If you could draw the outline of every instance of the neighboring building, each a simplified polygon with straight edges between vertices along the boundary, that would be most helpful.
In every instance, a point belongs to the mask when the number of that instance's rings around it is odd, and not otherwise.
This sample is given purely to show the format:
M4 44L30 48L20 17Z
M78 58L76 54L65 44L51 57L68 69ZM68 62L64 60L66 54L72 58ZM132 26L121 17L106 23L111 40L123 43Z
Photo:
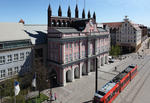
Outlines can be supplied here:
M108 25L110 28L111 38L112 42L111 40L112 45L119 45L121 48L122 53L136 52L140 47L141 46L142 38L146 38L144 36L146 34L143 34L143 37L142 35L142 31L144 33L145 33L145 27L141 27L144 28L143 31L141 30L143 29L141 29L139 24L135 24L128 20L130 19L126 18L128 17L126 16L123 22L106 23L103 23L103 25Z
M104 26L108 26L110 31L110 36L111 42L111 46L114 45L116 45L116 34L119 29L120 25L121 27L122 22L111 22L109 23L103 23Z
M33 56L33 60L37 60L41 61L46 67L47 61L47 25L35 24L25 24L24 27L25 32L27 33L31 40L33 46L32 50L33 54L32 52Z
M64 85L68 82L71 82L78 78L80 78L85 75L87 75L91 72L95 70L96 58L98 61L98 66L103 66L103 65L108 63L108 59L110 44L110 36L108 31L102 28L97 28L96 20L96 16L94 12L93 17L92 19L89 11L88 14L88 19L85 19L85 11L83 10L82 14L82 18L79 18L78 13L78 7L76 4L75 14L75 18L71 17L71 12L70 7L68 8L67 17L62 17L61 7L59 7L58 13L57 17L52 16L52 11L50 7L50 5L48 9L48 36L47 34L48 42L48 69L49 67L51 73L53 73L51 79L55 78L58 82L55 84Z
M142 34L141 38L142 40L141 39L142 42L147 39L148 35L148 30L147 26L141 25L139 25L140 29L142 30Z
M150 37L150 27L147 28L148 32L148 37Z
M23 24L19 23L0 23L0 57L0 78L1 80L7 78L11 77L19 73L21 74L26 72L30 70L31 66L31 42L29 37L24 31L24 29Z
M123 53L136 52L141 46L141 40L142 34L142 30L140 29L138 24L135 24L128 20L130 19L126 18L128 17L126 16L123 23L122 24L119 28L119 30L116 36L116 41L117 45L118 45L120 46Z

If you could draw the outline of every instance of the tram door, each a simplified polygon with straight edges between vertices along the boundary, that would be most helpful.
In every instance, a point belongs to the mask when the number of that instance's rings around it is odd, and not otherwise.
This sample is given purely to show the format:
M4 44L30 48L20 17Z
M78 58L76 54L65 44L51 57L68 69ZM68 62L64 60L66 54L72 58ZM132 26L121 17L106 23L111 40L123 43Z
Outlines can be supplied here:
M119 90L119 93L121 93L121 82L119 82L119 88L118 86Z
M129 74L130 80L131 82L131 71Z

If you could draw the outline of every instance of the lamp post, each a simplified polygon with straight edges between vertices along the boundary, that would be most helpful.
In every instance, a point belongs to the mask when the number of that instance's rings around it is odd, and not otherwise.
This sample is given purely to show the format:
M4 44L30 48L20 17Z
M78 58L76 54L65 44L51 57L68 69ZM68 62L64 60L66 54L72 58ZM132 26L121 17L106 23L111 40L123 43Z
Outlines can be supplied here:
M98 61L96 57L96 61L95 64L96 62L95 67L95 92L97 92L97 88L98 80L98 67L97 69L98 65L97 67L98 63L97 64Z

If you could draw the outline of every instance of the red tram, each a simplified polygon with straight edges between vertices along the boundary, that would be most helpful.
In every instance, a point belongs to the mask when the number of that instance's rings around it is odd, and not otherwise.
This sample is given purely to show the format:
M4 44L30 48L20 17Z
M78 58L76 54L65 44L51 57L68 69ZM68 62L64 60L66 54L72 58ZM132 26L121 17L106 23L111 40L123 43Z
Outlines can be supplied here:
M111 103L119 94L128 84L135 76L137 73L137 65L132 65L134 64L130 65L124 70L116 76L110 81L104 85L101 89L102 90L98 90L94 95L94 101L92 102L97 103Z

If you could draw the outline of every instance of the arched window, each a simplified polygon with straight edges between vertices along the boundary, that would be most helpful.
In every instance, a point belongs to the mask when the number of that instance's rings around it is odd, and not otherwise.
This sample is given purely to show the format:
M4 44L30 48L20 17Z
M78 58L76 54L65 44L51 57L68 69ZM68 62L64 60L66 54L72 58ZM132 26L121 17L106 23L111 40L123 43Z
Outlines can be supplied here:
M56 21L54 20L52 20L52 26L55 27L56 25Z
M68 20L67 22L67 27L71 26L70 25L70 22Z
M57 27L61 27L61 21L59 19L57 22Z
M66 23L63 19L62 24L63 25L61 26L66 27Z

